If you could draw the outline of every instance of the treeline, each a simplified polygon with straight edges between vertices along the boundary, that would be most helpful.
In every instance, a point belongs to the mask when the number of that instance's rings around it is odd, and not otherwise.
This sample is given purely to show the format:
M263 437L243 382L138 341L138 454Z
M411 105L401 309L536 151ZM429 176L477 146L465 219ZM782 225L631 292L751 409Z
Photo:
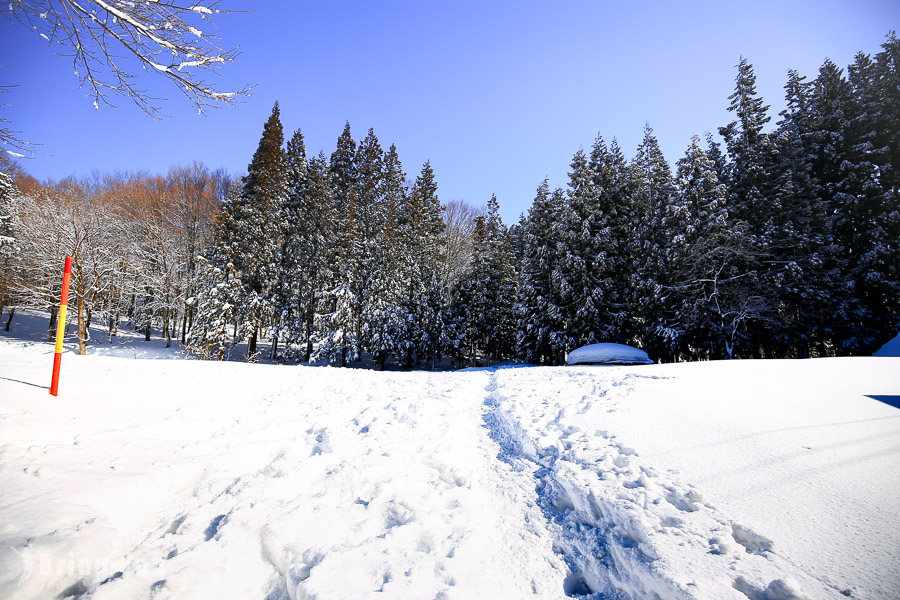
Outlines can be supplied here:
M514 353L516 276L510 237L499 216L497 199L490 200L485 215L458 201L441 206L433 169L427 161L414 180L408 181L395 146L384 150L372 129L357 144L347 123L331 156L307 156L302 134L298 129L285 144L279 108L276 103L243 181L225 200L216 242L200 259L203 271L200 293L189 301L197 313L187 341L190 350L203 357L223 359L237 340L248 340L248 358L257 357L257 340L265 334L271 341L271 357L346 365L368 353L382 369L390 356L406 366L432 364L448 355L461 363L485 352L498 359Z
M169 345L174 337L184 341L194 315L186 300L196 293L197 277L194 257L212 241L219 204L232 182L224 172L213 172L201 164L172 168L166 176L132 175L97 175L80 181L69 180L41 186L13 163L3 160L0 173L0 313L8 306L7 328L17 305L50 312L49 334L54 333L61 289L61 273L64 256L74 257L69 305L77 327L80 352L84 354L90 339L90 325L101 320L108 328L110 338L116 336L123 319L149 339L151 324L160 327Z
M724 149L708 134L705 141L695 137L672 173L649 127L635 157L627 163L617 145L598 138L588 154L580 151L573 157L568 190L550 192L545 181L519 231L518 356L533 362L559 362L565 351L589 342L612 341L636 344L660 360L744 357L797 357L870 354L900 329L900 207L897 200L900 164L900 42L892 32L875 58L859 52L845 74L828 60L812 82L791 70L785 88L787 106L773 131L767 132L768 108L756 92L753 66L742 58L729 108L735 120L719 129Z
M602 340L637 345L661 361L738 357L797 357L869 354L900 329L900 215L898 191L900 156L900 41L891 33L875 57L859 53L845 72L827 60L813 81L791 70L785 87L787 107L772 128L768 108L756 92L753 67L742 58L729 108L735 119L719 129L720 139L695 137L672 171L649 127L630 161L615 142L598 137L590 149L574 154L567 190L541 183L529 212L512 228L502 224L496 197L481 211L459 201L440 203L433 169L427 161L414 179L407 178L394 145L384 151L372 129L357 143L346 125L331 155L308 156L299 129L286 141L276 103L245 176L237 182L199 166L174 170L166 177L136 176L102 177L40 189L19 176L20 191L0 175L0 302L52 309L58 298L60 256L77 254L74 292L83 344L91 318L107 318L112 332L123 317L149 335L151 322L201 357L223 359L236 344L248 341L248 358L257 359L259 338L269 338L271 358L347 365L368 353L382 368L391 357L406 366L428 366L449 355L458 365L513 358L546 364L560 364L568 350Z

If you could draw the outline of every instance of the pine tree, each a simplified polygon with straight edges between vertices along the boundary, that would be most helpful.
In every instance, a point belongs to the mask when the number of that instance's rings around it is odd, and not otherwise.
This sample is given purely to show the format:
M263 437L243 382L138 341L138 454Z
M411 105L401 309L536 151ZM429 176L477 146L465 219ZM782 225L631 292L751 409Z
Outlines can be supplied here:
M234 342L231 332L237 318L236 312L238 300L243 292L241 284L236 274L232 263L219 265L221 258L213 255L211 260L198 256L198 273L201 292L196 296L188 299L188 304L194 308L195 314L193 325L186 337L187 350L205 360L225 360Z
M551 196L548 179L544 180L538 188L535 199L521 226L521 253L516 311L518 327L516 354L529 362L549 364L560 364L565 346L565 325L562 312L556 274L559 259L558 232L565 199L561 190L556 190Z
M338 207L345 208L350 201L351 195L355 191L358 175L356 168L356 144L352 137L349 121L346 122L343 130L337 141L337 146L330 159L329 169L333 186L333 194ZM344 218L345 214L341 212L340 217Z
M248 167L248 173L243 179L240 194L228 204L220 231L220 245L226 249L229 261L233 264L243 289L239 311L249 337L248 357L254 357L259 333L272 317L271 292L277 282L281 248L279 224L279 212L287 194L284 171L283 134L278 104L276 103L269 118L265 123L259 145Z
M630 252L634 270L631 279L631 293L630 312L640 316L643 323L635 333L647 350L656 355L661 352L660 341L656 335L657 328L652 324L657 321L661 306L659 301L662 289L667 283L668 268L665 249L666 245L663 226L666 214L676 195L675 184L670 168L649 125L645 125L643 139L629 168L630 178L629 183L634 205L632 221L635 232ZM626 221L618 225L627 229ZM623 286L627 284L627 280L617 285Z
M742 230L746 225L741 222L734 224L729 220L725 186L720 183L715 172L715 163L701 147L696 135L684 156L678 163L676 176L678 188L677 198L667 207L664 223L667 252L667 284L661 298L662 312L650 321L656 328L656 336L670 359L687 358L731 358L736 341L746 320L753 317L761 307L761 300L753 295L754 259L752 247L747 244Z
M897 240L896 215L889 194L881 184L879 162L883 160L883 152L877 151L872 142L873 137L865 111L865 103L858 100L851 84L831 61L825 61L813 86L811 109L814 126L810 139L812 152L816 157L813 168L831 219L831 229L837 252L833 254L834 265L846 283L838 292L834 318L833 336L838 354L868 354L885 340L882 331L889 331L897 313L896 301L898 286L896 275ZM855 71L860 74L865 70L859 61Z
M432 358L441 353L447 342L444 304L445 292L440 286L439 263L441 248L441 237L444 227L433 169L430 162L426 162L410 191L402 208L402 256L405 310L409 316L411 328L407 333L408 337L406 363L410 364L411 350L421 358Z
M368 334L373 331L369 319L383 320L385 296L391 292L380 280L384 263L383 235L386 218L386 204L384 198L384 154L374 131L370 128L366 137L358 146L354 162L357 175L355 215L357 227L351 242L351 248L347 258L355 272L352 279L354 295L358 302L354 309L359 341L361 348L384 355L385 338L371 339ZM372 344L377 344L377 349Z
M275 322L273 337L276 343L280 336L286 347L286 352L290 353L289 347L308 340L304 338L304 327L313 308L309 304L312 300L312 285L308 266L311 260L309 239L317 233L311 230L309 200L307 196L309 177L309 167L302 133L298 128L288 142L285 155L285 182L287 193L279 214L281 249L277 283L272 292L272 299ZM273 359L277 348L273 342Z
M718 131L724 139L730 161L727 182L730 194L729 204L734 219L747 223L754 236L764 236L766 227L765 221L770 214L767 194L769 190L767 172L770 156L769 136L762 130L771 118L766 114L769 107L756 92L756 78L752 66L745 58L741 57L738 67L735 90L728 98L732 101L727 109L735 114L736 119Z
M595 283L594 302L600 313L599 331L604 340L625 343L633 343L637 333L635 291L637 264L634 253L636 219L640 216L629 167L616 140L611 141L608 151L600 144L595 143L591 155L591 166L597 198L597 205L592 220L592 251Z
M302 295L298 300L301 307L303 326L301 336L305 343L304 360L309 361L313 358L314 341L319 334L315 329L317 321L321 321L321 315L332 309L325 297L325 291L331 289L337 270L337 253L335 243L337 229L337 210L332 196L333 190L326 157L321 153L309 161L302 212L301 225L303 233L297 252L301 260L300 275Z
M601 336L596 330L600 321L600 315L594 300L597 284L593 267L594 249L592 218L596 210L597 201L594 180L595 174L583 150L579 149L574 156L571 165L568 199L562 216L563 225L562 251L559 258L560 302L567 329L567 349L599 341Z
M735 225L735 231L741 230L748 236L744 243L753 248L752 254L760 258L759 265L770 265L768 258L775 232L775 226L772 219L773 180L768 176L772 170L773 156L770 136L762 130L771 118L767 114L768 107L756 93L756 80L752 65L742 56L738 65L735 90L729 97L731 102L727 110L735 114L736 119L718 131L725 141L729 161L726 167L725 183L729 193L728 202L729 212ZM759 355L759 345L773 333L765 328L772 322L768 319L746 319L743 324L749 331L744 337L742 351L746 354ZM766 299L770 294L761 286L772 279L767 273L755 273L752 278L760 287L748 292L748 297ZM755 311L762 315L769 311Z
M867 238L861 245L867 249L855 257L861 261L856 270L860 277L857 289L872 316L873 339L864 353L879 347L900 330L900 212L896 208L900 199L900 86L900 40L891 31L874 61L860 53L848 71L848 80L853 90L855 110L851 126L852 149L853 179L862 189L862 213L868 213L869 225L866 232L862 232Z
M329 288L322 293L325 304L319 318L319 324L324 341L315 355L336 362L339 355L339 365L345 366L347 361L359 361L361 350L361 335L360 311L362 299L357 292L361 287L359 254L361 229L359 210L358 183L359 179L356 158L356 144L352 137L349 123L346 123L343 132L338 138L336 150L332 153L329 169L336 215L334 244L335 252L332 270L333 279Z
M872 151L879 157L880 175L883 189L892 196L895 203L900 192L900 114L900 39L896 36L896 32L892 31L886 37L886 41L881 45L882 51L876 54L871 70L865 68L858 78L851 67L850 77L871 129L865 133L873 146Z
M791 70L785 87L787 108L781 113L782 118L776 131L770 136L776 156L770 175L774 183L770 266L763 274L770 279L763 287L770 290L778 319L767 344L780 356L808 357L826 322L822 316L830 312L828 305L835 296L836 288L832 271L827 266L829 253L833 252L826 216L826 207L821 198L820 189L813 173L812 154L808 145L811 125L810 104L810 84L795 71Z
M473 255L468 274L461 283L456 293L456 308L457 330L456 347L457 355L467 356L472 365L476 366L478 350L496 360L514 355L516 340L515 304L517 293L516 273L510 238L499 214L499 203L493 195L487 206L487 214L476 218L473 240Z
M395 353L406 355L407 350L413 347L410 334L411 320L404 297L403 236L401 229L400 214L405 202L405 176L395 147L393 144L383 157L383 179L379 218L380 223L375 246L377 251L375 276L372 282L370 296L363 315L365 344L382 371L388 357Z

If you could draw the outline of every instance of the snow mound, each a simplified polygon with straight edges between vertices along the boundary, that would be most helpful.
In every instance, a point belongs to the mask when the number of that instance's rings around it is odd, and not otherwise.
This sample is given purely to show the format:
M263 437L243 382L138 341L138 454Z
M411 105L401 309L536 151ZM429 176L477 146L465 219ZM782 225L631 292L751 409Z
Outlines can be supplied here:
M620 365L641 364L654 364L645 351L630 346L614 343L599 343L581 347L571 352L568 357L567 364L571 365L582 364L616 364Z

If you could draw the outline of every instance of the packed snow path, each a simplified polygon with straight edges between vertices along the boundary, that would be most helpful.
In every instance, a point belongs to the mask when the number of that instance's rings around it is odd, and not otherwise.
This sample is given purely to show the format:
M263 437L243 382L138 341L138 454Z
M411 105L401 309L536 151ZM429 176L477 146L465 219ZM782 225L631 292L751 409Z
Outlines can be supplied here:
M896 569L900 562L900 447L900 410L859 393L895 394L900 390L897 358L600 368L515 368L449 373L380 373L335 369L66 356L66 376L59 399L45 393L46 359L43 349L0 346L0 597L7 598L435 598L690 598L751 600L900 597Z

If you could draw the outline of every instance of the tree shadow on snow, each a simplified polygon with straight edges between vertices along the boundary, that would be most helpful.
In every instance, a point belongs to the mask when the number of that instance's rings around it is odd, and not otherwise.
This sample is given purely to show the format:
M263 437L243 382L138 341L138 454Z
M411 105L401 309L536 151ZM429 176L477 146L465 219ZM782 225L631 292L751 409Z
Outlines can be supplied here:
M886 404L895 408L900 409L900 395L867 395L867 397Z

